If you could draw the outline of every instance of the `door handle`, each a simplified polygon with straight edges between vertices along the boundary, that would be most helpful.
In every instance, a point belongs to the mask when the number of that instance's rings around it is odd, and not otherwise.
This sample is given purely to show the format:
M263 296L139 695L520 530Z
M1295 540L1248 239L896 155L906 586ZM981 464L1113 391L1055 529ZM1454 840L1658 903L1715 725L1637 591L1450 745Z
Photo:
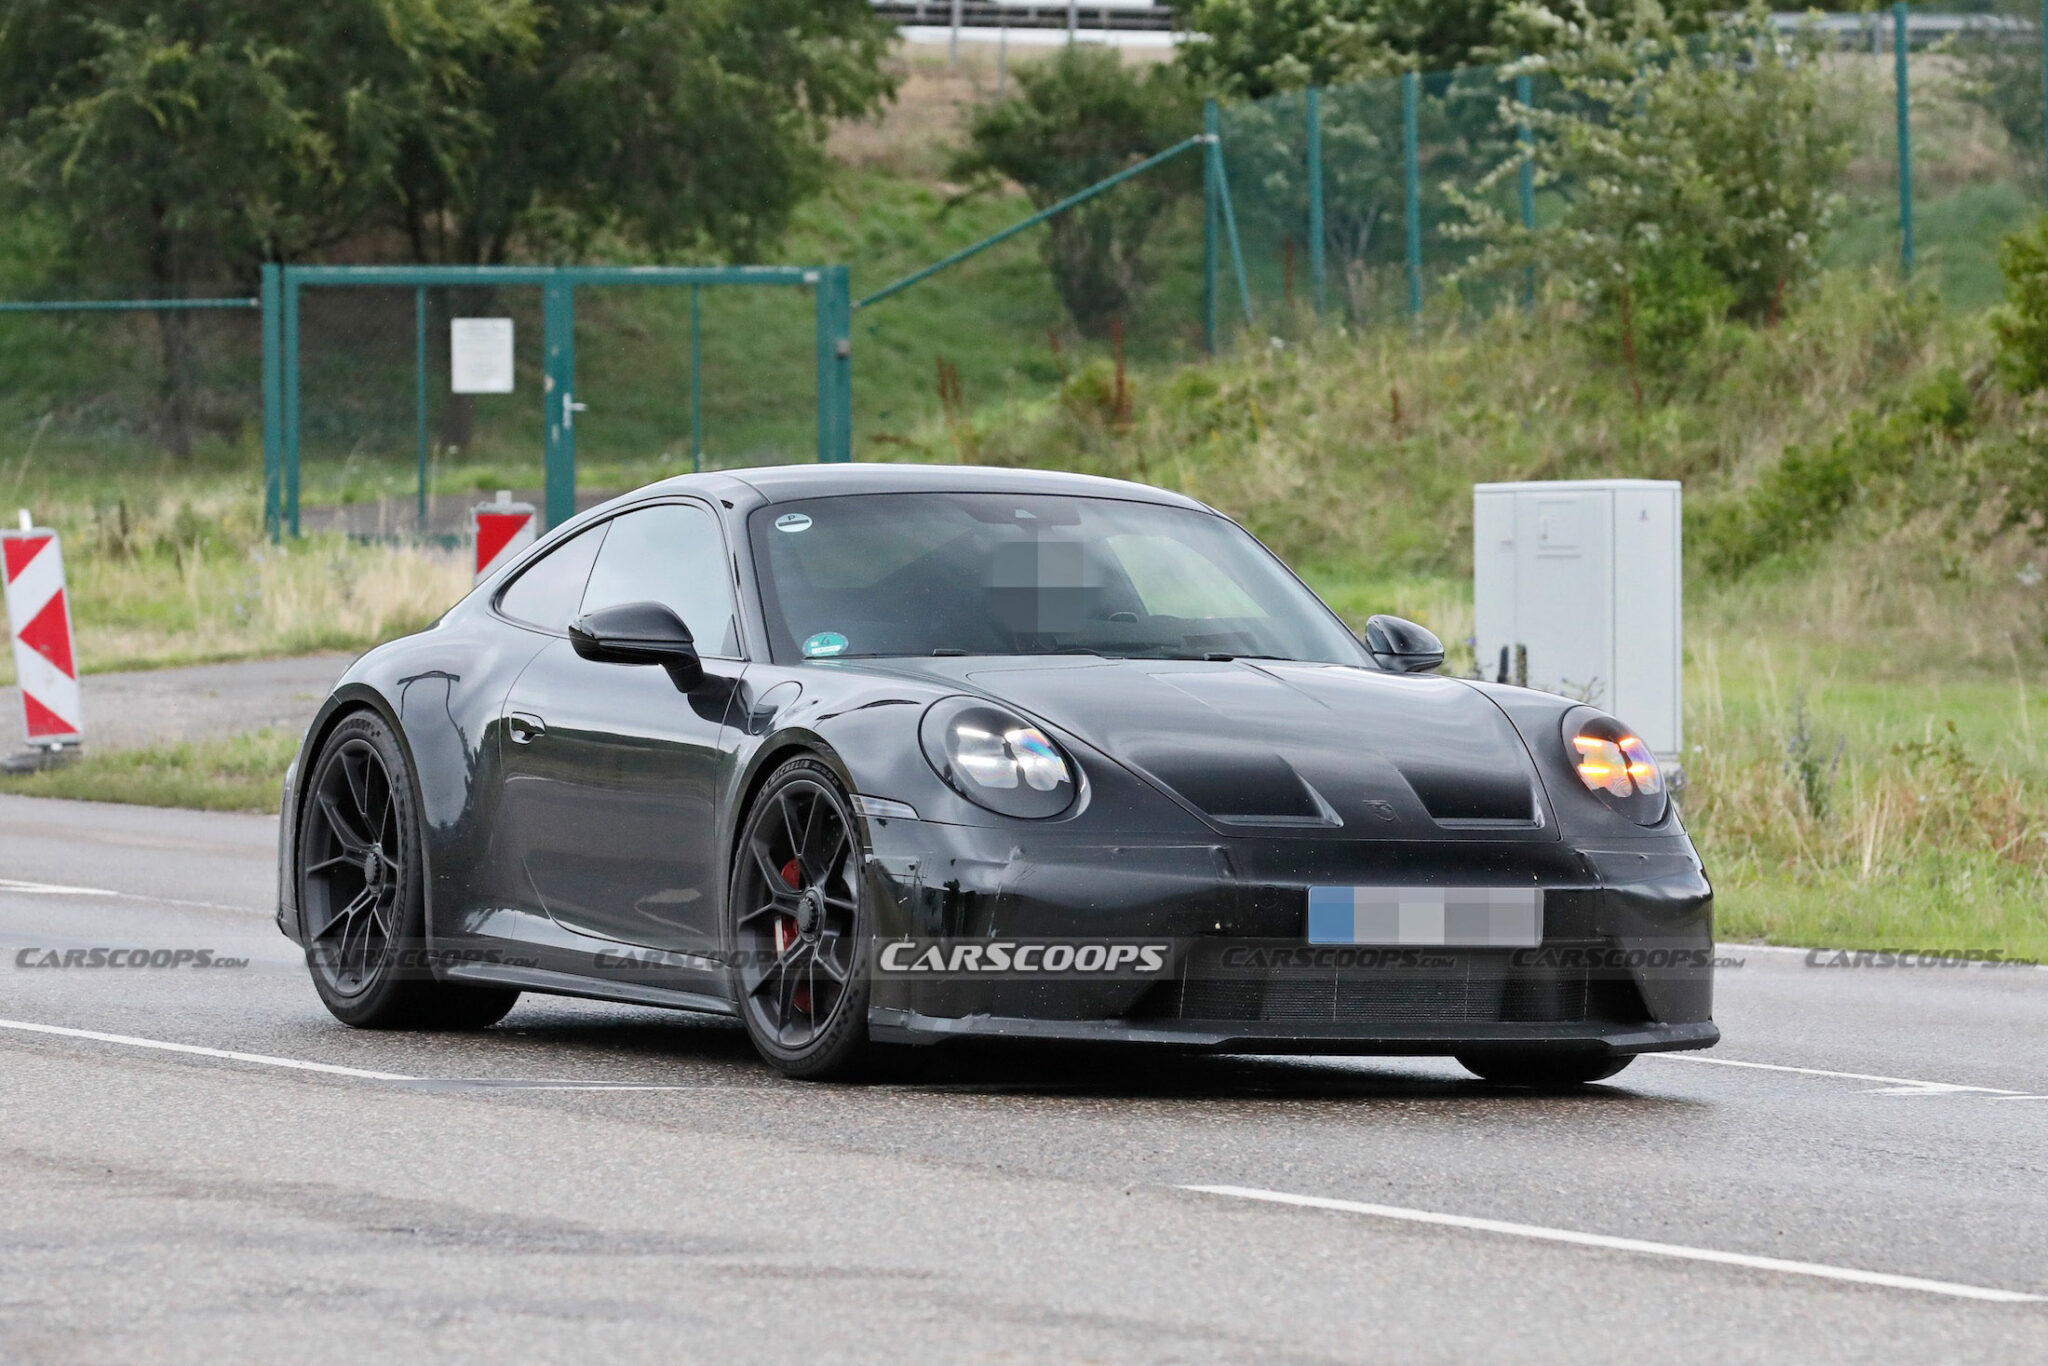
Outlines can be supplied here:
M515 712L507 715L507 728L509 736L514 743L525 745L546 732L546 726L541 717L532 714Z

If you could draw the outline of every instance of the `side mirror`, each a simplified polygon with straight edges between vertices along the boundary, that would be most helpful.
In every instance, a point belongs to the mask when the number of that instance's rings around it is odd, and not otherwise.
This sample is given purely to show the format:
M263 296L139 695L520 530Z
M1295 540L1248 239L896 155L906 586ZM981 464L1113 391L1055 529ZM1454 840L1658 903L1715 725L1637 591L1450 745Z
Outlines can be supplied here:
M1445 650L1438 637L1422 625L1394 616L1382 614L1369 618L1362 640L1375 662L1390 672L1421 673L1434 671L1444 663Z
M578 656L591 661L622 664L661 664L679 689L687 692L702 683L705 674L691 632L671 608L657 602L633 602L606 608L581 616L568 627L571 644Z

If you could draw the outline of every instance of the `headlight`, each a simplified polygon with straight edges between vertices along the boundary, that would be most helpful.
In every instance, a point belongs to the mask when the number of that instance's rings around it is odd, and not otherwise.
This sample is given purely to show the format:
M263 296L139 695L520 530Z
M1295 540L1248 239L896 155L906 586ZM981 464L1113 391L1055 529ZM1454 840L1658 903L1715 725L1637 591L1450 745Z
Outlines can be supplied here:
M1583 785L1610 808L1640 825L1655 826L1663 821L1669 799L1663 775L1647 744L1619 721L1582 707L1569 713L1563 721L1567 752Z
M920 740L928 761L949 786L974 803L999 814L1032 819L1057 816L1071 806L1077 788L1068 762L1055 743L1039 728L999 708L965 697L943 699L927 710L920 727Z

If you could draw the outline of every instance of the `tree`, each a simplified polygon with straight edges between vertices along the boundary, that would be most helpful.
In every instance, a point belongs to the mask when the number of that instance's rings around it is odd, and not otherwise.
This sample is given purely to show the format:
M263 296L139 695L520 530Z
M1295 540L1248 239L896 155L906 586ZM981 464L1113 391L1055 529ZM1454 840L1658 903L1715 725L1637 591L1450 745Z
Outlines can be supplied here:
M1711 0L1673 0L1661 10L1653 0L1366 0L1197 0L1186 9L1185 27L1201 40L1181 45L1180 60L1200 87L1224 97L1255 99L1286 90L1354 82L1407 69L1434 71L1506 61L1525 53L1550 50L1569 40L1574 26L1647 12L1685 32L1702 26Z
M45 215L60 226L62 267L73 276L160 298L186 298L197 288L246 288L257 261L294 256L341 237L362 220L384 181L389 149L411 101L441 85L465 58L462 43L518 41L523 0L332 0L309 6L276 5L264 0L100 0L86 8L61 0L13 0L0 21L0 171L11 210ZM160 424L163 443L177 455L189 454L192 439L190 313L170 309L155 314L161 354Z
M1070 44L1051 60L1019 71L1019 95L984 108L971 123L970 143L953 162L952 174L986 185L1013 180L1042 209L1188 137L1198 126L1198 106L1184 80L1174 68L1160 64L1140 73L1124 67L1115 49ZM1100 338L1143 292L1152 275L1142 256L1149 233L1169 204L1193 186L1193 155L1133 179L1049 220L1042 250L1057 291L1071 318L1084 335Z
M539 254L570 255L609 230L653 252L751 256L780 232L793 208L820 187L825 167L824 136L829 121L872 113L895 87L880 63L894 35L866 0L531 0L532 42L512 48L477 50L481 58L413 108L413 123L398 134L384 210L417 261L474 264L503 262L517 246Z
M1536 183L1555 208L1533 230L1506 216L1492 191L1522 168L1520 151L1501 163L1471 194L1451 193L1469 217L1460 234L1483 244L1467 276L1532 265L1585 306L1596 330L1616 342L1640 394L1639 367L1671 370L1711 323L1726 316L1765 321L1818 266L1820 247L1849 151L1850 125L1826 95L1818 36L1810 31L1788 45L1760 7L1716 18L1703 36L1685 41L1655 17L1619 31L1596 25L1570 47L1527 64L1555 79L1556 93L1529 106L1504 101L1501 122L1529 124Z

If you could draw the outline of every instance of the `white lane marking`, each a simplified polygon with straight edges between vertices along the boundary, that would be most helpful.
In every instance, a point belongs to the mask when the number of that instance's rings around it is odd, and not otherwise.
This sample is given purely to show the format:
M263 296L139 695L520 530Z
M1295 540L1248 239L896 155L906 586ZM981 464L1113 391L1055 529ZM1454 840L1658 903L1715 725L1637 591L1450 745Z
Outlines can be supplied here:
M108 889L51 884L0 878L0 893L64 896L85 896L140 901L148 904L220 910L262 915L271 914L263 908L124 892Z
M1973 1093L2005 1098L2023 1098L2026 1093L2005 1089L1829 1070L1678 1053L1650 1053L1641 1056L1674 1061L1841 1079L1886 1083L1867 1094L1914 1095L1940 1095L1960 1093Z
M422 1079L413 1076L352 1068L338 1065L212 1048L31 1022L0 1020L0 1029L37 1033L153 1050L208 1057L237 1062L295 1070L338 1075L370 1080L411 1082Z
M2042 1295L1821 1264L1723 1251L1406 1208L1223 1185L1191 1185L1180 1189L1201 1193L1294 1206L1370 1215L1389 1219L1591 1247L1727 1265L2001 1303L2036 1303L2048 1298Z
M668 1092L681 1091L704 1092L760 1092L780 1089L772 1086L710 1083L659 1083L593 1080L539 1080L474 1078L441 1080L428 1078L414 1080L411 1084L415 1089L461 1091L578 1091Z
M774 1089L770 1087L735 1087L716 1084L617 1082L575 1079L439 1079L361 1069L324 1063L191 1045L24 1021L0 1020L0 1029L45 1034L147 1049L201 1056L244 1063L380 1081L401 1082L424 1088L445 1088L453 1090L508 1089L597 1091L602 1090L643 1091Z

